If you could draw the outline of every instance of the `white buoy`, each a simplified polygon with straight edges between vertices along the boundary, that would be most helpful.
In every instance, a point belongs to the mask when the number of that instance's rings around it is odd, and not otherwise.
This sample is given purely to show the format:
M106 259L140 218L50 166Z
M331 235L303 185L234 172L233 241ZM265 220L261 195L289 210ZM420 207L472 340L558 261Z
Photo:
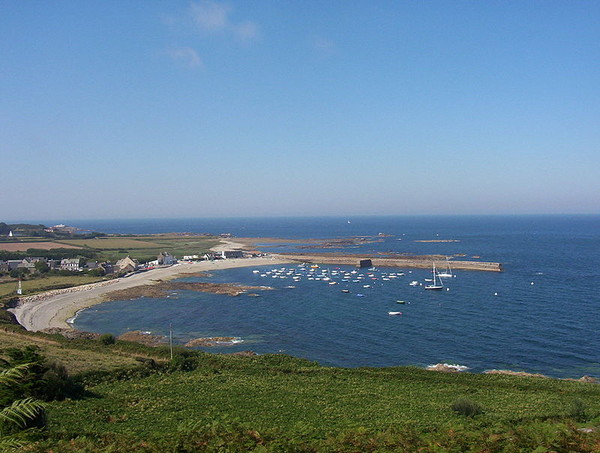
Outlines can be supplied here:
M495 291L494 296L498 296L498 293L496 292Z
M534 285L534 282L529 283L532 285Z

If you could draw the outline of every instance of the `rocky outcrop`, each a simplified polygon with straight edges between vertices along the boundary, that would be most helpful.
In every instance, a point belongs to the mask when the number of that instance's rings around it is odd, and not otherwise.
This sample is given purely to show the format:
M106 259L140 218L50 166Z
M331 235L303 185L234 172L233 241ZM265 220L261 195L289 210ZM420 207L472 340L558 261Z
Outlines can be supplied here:
M210 337L208 338L199 338L188 341L184 346L189 347L199 347L222 346L232 345L241 342L241 339L238 337Z
M123 300L134 299L142 297L155 298L160 298L168 296L170 291L185 290L233 296L238 296L246 293L251 290L253 291L260 290L270 290L274 288L266 286L247 286L235 284L225 283L193 282L162 281L154 284L138 286L111 292L106 295L107 300Z
M117 339L127 341L135 342L143 344L147 346L155 347L166 344L167 340L165 336L161 335L156 335L149 332L145 332L137 330L133 331L127 332L119 336Z
M99 337L100 334L89 332L74 330L76 329L66 328L54 327L42 330L41 332L49 334L58 334L70 340L83 339L93 340Z

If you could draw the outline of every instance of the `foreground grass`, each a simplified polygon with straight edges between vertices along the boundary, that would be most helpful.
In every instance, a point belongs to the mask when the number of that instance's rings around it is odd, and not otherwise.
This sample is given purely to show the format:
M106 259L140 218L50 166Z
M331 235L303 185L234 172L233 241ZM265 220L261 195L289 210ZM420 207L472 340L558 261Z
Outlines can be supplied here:
M175 435L191 423L206 427L216 421L235 421L258 431L274 430L294 436L304 433L323 438L352 430L382 432L394 427L425 432L439 429L462 419L449 408L457 398L467 397L483 406L485 413L477 418L477 423L510 425L562 419L569 416L569 408L576 399L583 402L590 417L600 414L600 385L545 379L495 375L447 374L406 367L374 369L346 369L321 367L312 363L281 355L267 355L253 358L209 355L205 354L196 371L154 375L121 382L104 383L90 388L95 398L53 404L49 411L49 432L59 438L95 435L108 432L145 439Z
M349 369L322 367L315 363L283 355L241 356L210 354L176 349L175 362L168 364L169 351L121 341L108 345L88 340L67 340L59 336L25 332L14 326L5 325L0 332L0 356L3 348L36 344L47 359L65 361L77 380L87 384L87 396L81 399L49 403L48 408L48 426L23 452L93 452L298 451L317 452L410 451L435 452L600 451L599 432L583 433L577 429L583 421L592 426L600 423L600 385L550 379L498 375L448 374L407 367ZM483 407L483 413L472 418L459 415L450 408L458 398L467 398Z

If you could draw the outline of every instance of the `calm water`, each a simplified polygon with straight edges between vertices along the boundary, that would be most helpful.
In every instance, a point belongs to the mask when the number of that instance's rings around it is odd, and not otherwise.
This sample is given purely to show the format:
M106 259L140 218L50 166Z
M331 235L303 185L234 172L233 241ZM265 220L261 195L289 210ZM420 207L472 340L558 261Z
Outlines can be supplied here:
M600 296L596 285L600 280L600 216L562 216L466 217L383 217L148 220L82 222L70 221L73 225L100 231L126 233L153 233L179 231L225 233L249 237L321 238L389 234L382 242L328 251L428 253L478 255L482 260L503 262L505 273L459 272L446 283L450 291L432 292L408 284L414 280L422 281L431 274L424 270L383 268L356 282L358 274L344 280L343 272L353 271L351 267L328 266L331 281L309 280L308 272L291 265L281 274L287 278L273 278L273 270L284 266L252 267L218 271L208 281L273 286L275 290L261 292L261 297L232 297L181 291L170 294L168 298L109 302L83 311L75 321L77 329L118 334L128 330L143 330L166 335L171 322L177 341L210 336L239 337L243 342L209 351L230 352L250 349L259 353L282 352L314 360L325 365L354 367L358 366L427 365L442 362L464 365L476 372L499 367L541 373L559 377L600 376L600 340L596 330L600 317ZM452 243L419 243L415 239L458 239ZM290 245L271 248L275 252L295 249ZM388 311L402 311L402 316L389 316ZM389 274L403 271L406 275L393 277ZM397 299L409 302L403 306L396 303ZM292 269L301 279L293 280Z

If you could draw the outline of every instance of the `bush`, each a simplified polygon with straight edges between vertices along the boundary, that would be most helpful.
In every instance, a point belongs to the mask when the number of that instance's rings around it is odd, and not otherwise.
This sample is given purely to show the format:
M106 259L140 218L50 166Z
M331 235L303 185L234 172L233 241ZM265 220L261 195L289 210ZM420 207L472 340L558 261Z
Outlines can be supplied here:
M116 340L114 336L111 334L102 334L98 339L98 341L104 345L110 345L115 344Z
M571 404L569 410L568 416L579 422L585 422L588 418L586 413L587 407L583 401L576 399Z
M9 365L13 367L27 364L27 368L23 373L20 384L17 389L19 393L15 393L15 389L4 389L0 394L0 404L6 404L7 400L30 397L44 401L63 400L67 398L76 398L82 395L83 387L72 379L63 365L57 362L49 362L40 354L38 346L27 346L23 349L9 348L6 352L9 358Z
M452 410L456 412L461 415L468 417L473 417L482 413L483 413L482 407L477 403L471 400L464 398L458 398L451 406Z

